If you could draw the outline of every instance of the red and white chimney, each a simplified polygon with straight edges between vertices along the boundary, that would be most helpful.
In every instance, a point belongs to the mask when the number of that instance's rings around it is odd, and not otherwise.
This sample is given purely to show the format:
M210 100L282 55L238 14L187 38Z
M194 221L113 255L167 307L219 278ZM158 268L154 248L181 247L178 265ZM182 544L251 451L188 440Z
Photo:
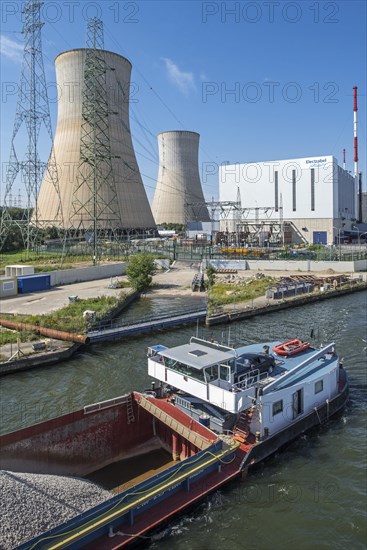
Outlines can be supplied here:
M357 109L358 111L357 102L357 86L353 86L354 104L354 109L353 107L354 113L354 175L357 179L358 177L358 145L357 124Z

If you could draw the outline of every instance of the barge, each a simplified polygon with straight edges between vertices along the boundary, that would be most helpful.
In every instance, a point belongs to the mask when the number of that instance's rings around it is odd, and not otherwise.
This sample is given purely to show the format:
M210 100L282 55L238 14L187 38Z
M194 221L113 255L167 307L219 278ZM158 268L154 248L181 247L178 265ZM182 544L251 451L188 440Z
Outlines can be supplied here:
M270 353L281 342L269 342L236 348L192 338L189 343L169 349L162 344L148 349L148 372L154 380L149 391L137 392L84 407L80 410L5 435L0 438L0 457L3 470L81 476L97 481L104 479L104 472L113 470L110 499L27 541L20 541L19 549L67 548L110 549L125 548L145 540L146 535L224 484L247 473L248 468L262 460L307 430L325 422L332 416L342 410L348 398L348 378L335 352L335 343L319 349L309 347L296 355L285 357ZM158 451L160 459L153 464L151 459Z

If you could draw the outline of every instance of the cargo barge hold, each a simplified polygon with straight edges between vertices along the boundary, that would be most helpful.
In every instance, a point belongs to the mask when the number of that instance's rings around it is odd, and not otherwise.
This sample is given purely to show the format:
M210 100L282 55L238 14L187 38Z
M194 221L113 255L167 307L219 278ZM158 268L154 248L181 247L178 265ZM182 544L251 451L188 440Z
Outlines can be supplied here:
M122 397L88 406L78 411L5 435L0 438L2 468L10 471L56 474L97 479L110 468L119 469L124 479L116 475L113 489L117 494L101 504L73 518L67 522L20 544L19 549L62 548L123 548L136 542L139 538L230 480L242 474L241 465L244 455L238 443L231 438L220 437L206 427L192 419L166 400L156 399L150 395L134 393ZM135 458L135 463L145 463L140 472L135 470L133 478L126 480L124 464ZM157 466L150 468L149 459L160 449L167 458Z

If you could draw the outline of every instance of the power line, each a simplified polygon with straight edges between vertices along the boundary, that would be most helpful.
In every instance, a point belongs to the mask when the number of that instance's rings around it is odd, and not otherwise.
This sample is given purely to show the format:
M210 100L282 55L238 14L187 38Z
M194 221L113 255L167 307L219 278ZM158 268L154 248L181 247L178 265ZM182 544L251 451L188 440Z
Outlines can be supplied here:
M134 69L141 77L147 85L148 87L154 94L162 104L167 110L183 129L185 129L185 126L163 99L160 96L149 82L144 75L134 63ZM107 26L105 28L111 39L122 52L124 49L109 30ZM202 146L201 144L200 147L207 155L212 162L215 162Z

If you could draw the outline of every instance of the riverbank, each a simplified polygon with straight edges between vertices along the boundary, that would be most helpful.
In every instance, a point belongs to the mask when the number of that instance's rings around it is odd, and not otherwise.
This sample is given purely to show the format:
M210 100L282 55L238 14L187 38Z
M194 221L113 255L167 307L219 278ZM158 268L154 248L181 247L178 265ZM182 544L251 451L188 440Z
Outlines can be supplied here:
M83 344L72 343L68 342L54 341L52 347L50 347L44 351L35 354L32 348L32 344L28 343L23 347L22 351L18 353L18 358L14 360L6 362L0 364L0 377L3 376L36 368L50 366L67 360L83 347ZM2 351L3 356L7 353L11 354L12 350L18 347L14 345L7 344Z
M285 298L284 300L275 301L271 302L263 297L254 299L251 304L238 304L236 309L206 318L206 325L209 326L232 322L260 315L274 312L318 302L329 299L353 293L367 290L367 282L361 282L361 283L345 288L332 289L322 292L318 291L311 294L303 295L296 297Z
M41 336L39 342L24 342L10 343L0 346L0 357L2 361L0 364L0 376L28 370L39 367L44 367L68 360L72 355L86 347L84 344L65 341L54 338L50 338ZM132 290L125 295L125 299L116 305L105 318L106 321L115 317L125 310L133 301L139 297L139 292ZM85 291L85 283L80 283L84 287L81 292ZM86 290L90 292L90 287ZM50 305L53 309L54 304Z

